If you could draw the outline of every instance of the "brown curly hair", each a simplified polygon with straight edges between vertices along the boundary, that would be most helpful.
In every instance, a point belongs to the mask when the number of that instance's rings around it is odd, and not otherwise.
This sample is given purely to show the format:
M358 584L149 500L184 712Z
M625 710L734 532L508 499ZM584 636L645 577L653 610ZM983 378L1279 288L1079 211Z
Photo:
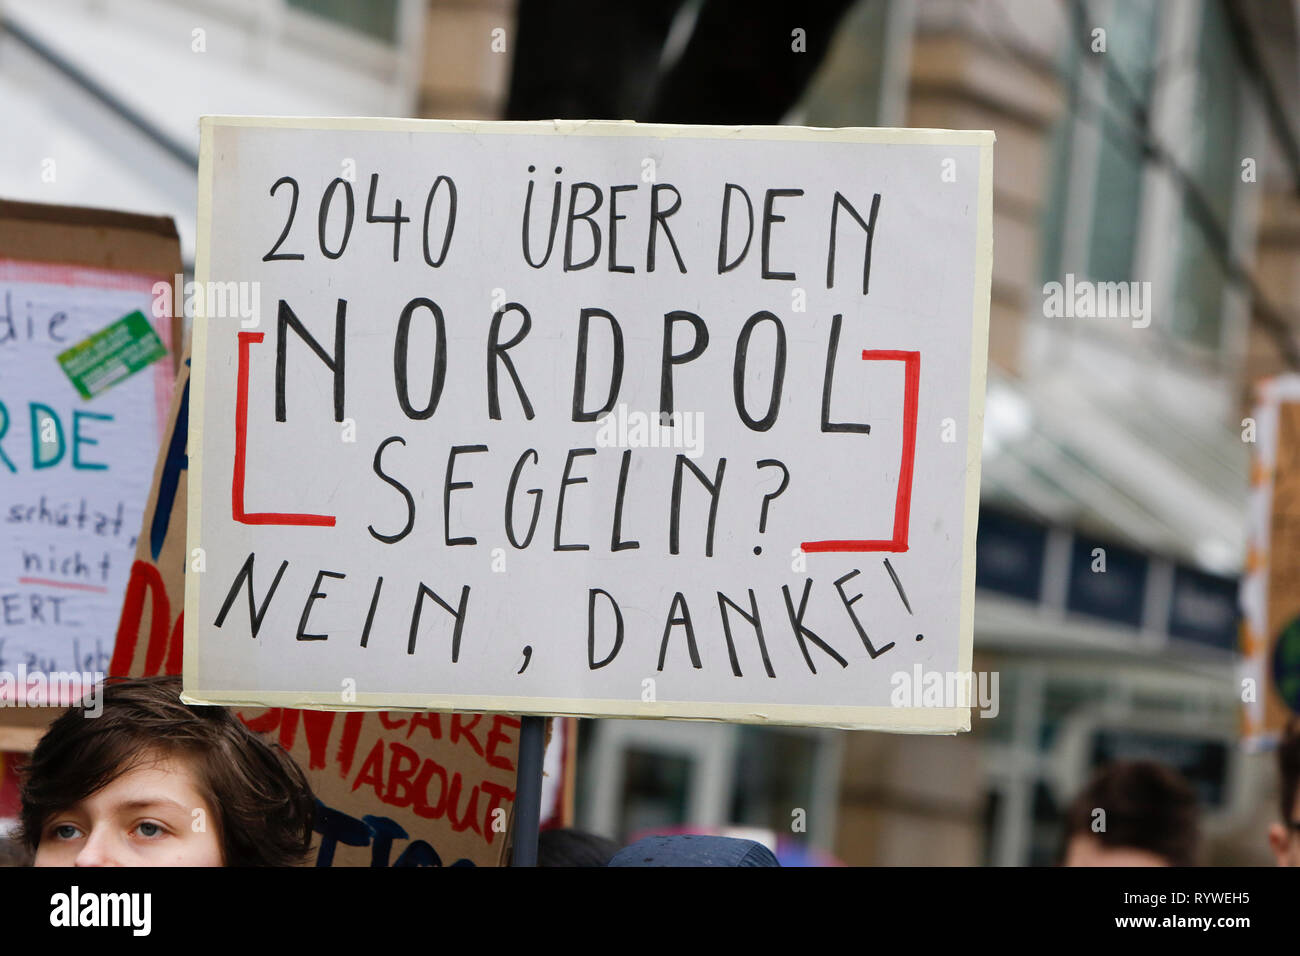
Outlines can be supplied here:
M223 707L186 705L179 700L183 682L177 677L123 679L109 677L101 688L102 713L96 716L82 705L72 707L55 720L37 745L22 773L19 837L33 853L38 848L43 827L50 817L85 799L158 753L189 758L195 770L198 788L215 812L225 866L290 866L303 864L311 850L315 800L303 771L283 749L248 730L231 711Z

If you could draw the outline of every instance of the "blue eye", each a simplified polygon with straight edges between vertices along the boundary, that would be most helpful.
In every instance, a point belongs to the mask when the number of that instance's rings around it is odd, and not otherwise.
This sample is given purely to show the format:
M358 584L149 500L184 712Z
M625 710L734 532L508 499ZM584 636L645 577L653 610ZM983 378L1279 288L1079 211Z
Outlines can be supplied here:
M54 828L52 832L56 838L66 840L75 839L79 832L76 827L70 824L62 824Z
M137 829L139 830L141 836L148 838L156 837L161 835L165 832L161 826L155 823L148 821L144 821L138 825Z

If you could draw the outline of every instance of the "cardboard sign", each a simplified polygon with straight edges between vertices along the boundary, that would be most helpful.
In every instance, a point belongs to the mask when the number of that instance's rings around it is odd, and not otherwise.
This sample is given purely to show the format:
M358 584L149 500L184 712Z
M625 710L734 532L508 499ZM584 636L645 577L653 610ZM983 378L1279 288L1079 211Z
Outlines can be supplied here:
M4 838L9 830L17 824L21 809L20 780L17 772L25 758L25 754L20 752L7 752L0 749L0 839Z
M456 865L500 865L504 858L515 787L518 719L501 715L390 714L381 712L339 713L278 708L238 710L246 726L279 742L304 768L319 803L314 863L319 866ZM117 634L110 674L131 676L181 673L184 581L188 568L197 570L197 555L186 556L185 528L190 358L184 359L171 407L167 434L158 460Z
M1242 730L1247 745L1269 745L1276 740L1290 717L1300 713L1300 376L1288 375L1262 382L1257 389L1258 402L1253 413L1254 440L1249 504L1247 566L1241 582L1243 703Z
M154 310L153 285L179 268L179 247L171 220L97 210L0 202L0 528L0 672L22 678L1 682L29 706L66 704L106 671L147 492L172 390L173 366L166 354L177 336L172 315ZM151 342L148 352L131 351L132 376L109 378L84 368L96 387L81 395L61 366L60 355L129 317L136 335Z
M714 719L943 732L969 728L969 701L943 693L970 671L976 518L989 299L992 133L911 130L724 129L605 123L460 123L425 121L205 118L202 123L198 284L260 303L260 315L208 314L195 322L189 544L202 550L205 570L187 578L184 665L187 697L213 702Z

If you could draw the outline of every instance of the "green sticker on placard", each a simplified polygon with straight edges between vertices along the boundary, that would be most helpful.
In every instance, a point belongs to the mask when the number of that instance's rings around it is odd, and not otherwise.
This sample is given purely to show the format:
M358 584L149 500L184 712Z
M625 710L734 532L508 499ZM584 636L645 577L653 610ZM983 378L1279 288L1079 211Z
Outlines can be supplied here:
M58 362L83 398L89 399L101 393L166 355L166 348L143 313L137 309L58 355Z

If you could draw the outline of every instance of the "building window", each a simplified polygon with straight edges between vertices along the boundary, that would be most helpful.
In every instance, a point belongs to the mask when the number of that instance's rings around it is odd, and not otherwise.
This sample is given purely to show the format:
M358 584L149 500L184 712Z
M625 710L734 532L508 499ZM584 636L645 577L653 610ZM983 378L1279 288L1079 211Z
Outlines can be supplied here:
M357 3L353 0L286 0L289 6L329 21L338 26L353 30L389 45L395 45L397 41L398 0L368 0L364 3Z
M1107 46L1104 54L1109 64L1102 83L1105 108L1093 103L1091 108L1100 113L1101 134L1098 141L1088 246L1087 273L1096 281L1128 281L1133 278L1145 164L1140 143L1151 112L1154 81L1157 16L1156 0L1142 0L1115 5L1106 25Z
M1194 117L1192 149L1187 169L1198 196L1184 194L1178 215L1178 246L1173 285L1173 329L1177 335L1213 349L1220 345L1222 328L1221 320L1228 283L1224 260L1229 251L1239 170L1242 105L1242 78L1223 4L1217 0L1210 0L1204 4L1197 48L1196 88L1191 111ZM1208 208L1196 207L1202 201Z
M813 789L816 782L818 738L805 732L745 726L740 728L735 783L732 789L729 822L769 829L779 834L791 832L792 808L811 808L816 798Z
M1066 273L1100 282L1152 281L1154 327L1184 342L1217 353L1225 343L1223 317L1230 307L1232 287L1225 262L1242 254L1232 240L1241 211L1237 191L1248 102L1222 0L1176 5L1149 0L1074 0L1066 20L1059 68L1066 106L1050 145L1053 174L1042 213L1042 281L1062 281ZM1096 49L1098 29L1104 31L1105 52Z
M625 776L622 783L619 839L626 841L645 831L676 827L689 822L688 809L693 761L687 756L642 748L629 748L625 756Z

